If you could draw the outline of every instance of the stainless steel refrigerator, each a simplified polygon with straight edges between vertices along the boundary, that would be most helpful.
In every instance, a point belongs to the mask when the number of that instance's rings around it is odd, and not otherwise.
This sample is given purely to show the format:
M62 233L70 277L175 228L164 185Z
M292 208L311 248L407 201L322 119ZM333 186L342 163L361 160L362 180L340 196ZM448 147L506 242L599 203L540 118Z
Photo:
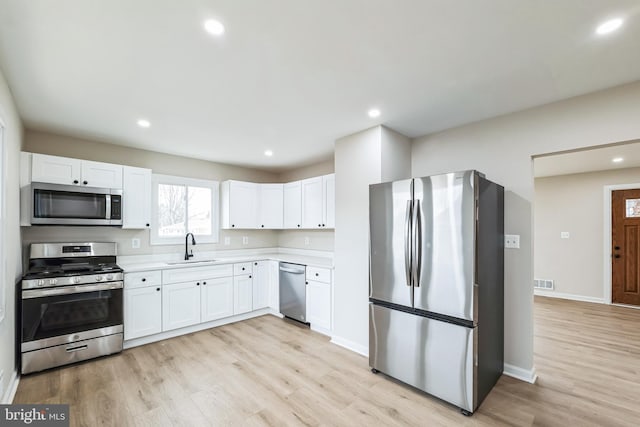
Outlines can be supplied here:
M503 371L504 188L488 180L478 171L459 172L372 185L370 189L370 249L369 362L373 372L381 372L459 407L466 416L473 413L493 387Z

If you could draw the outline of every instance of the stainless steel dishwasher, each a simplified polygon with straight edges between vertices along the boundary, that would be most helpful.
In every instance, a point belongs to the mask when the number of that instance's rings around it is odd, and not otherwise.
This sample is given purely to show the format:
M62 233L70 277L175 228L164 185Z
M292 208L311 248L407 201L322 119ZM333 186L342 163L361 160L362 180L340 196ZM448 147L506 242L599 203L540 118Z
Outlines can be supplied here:
M306 323L306 289L305 272L306 266L297 264L280 262L279 267L279 289L280 313L294 320Z

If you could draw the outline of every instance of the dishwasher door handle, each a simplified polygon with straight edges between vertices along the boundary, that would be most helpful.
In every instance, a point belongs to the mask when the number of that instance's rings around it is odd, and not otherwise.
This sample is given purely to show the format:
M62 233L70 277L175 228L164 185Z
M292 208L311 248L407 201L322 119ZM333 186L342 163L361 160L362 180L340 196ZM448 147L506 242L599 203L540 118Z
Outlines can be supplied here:
M280 267L280 271L281 271L294 274L304 274L305 272L305 270L299 270Z

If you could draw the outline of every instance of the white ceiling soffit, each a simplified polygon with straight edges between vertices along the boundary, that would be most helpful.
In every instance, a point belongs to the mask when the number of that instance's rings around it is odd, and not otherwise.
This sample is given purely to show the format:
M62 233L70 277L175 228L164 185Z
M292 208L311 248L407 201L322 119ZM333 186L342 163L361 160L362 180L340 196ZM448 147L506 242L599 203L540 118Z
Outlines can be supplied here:
M336 138L382 123L412 138L417 136L640 79L638 0L573 0L551 1L523 0L328 0L311 2L295 0L180 0L0 0L0 65L10 85L26 127L91 138L139 148L267 169L285 169L331 157ZM593 31L601 21L618 16L626 20L619 31L600 38ZM217 39L203 30L205 19L217 18L227 31ZM366 112L374 107L382 111L378 118L369 118ZM143 117L152 125L143 129L135 123ZM269 158L262 153L269 148L274 154Z
M543 177L619 169L640 167L640 141L636 142L572 152L563 153L548 156L538 157L534 159L534 175L536 178Z

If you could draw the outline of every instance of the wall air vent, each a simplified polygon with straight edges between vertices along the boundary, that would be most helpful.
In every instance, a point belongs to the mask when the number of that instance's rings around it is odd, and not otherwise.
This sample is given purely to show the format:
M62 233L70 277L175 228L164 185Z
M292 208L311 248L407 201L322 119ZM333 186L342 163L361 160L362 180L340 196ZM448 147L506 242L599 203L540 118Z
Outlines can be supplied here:
M534 289L547 290L554 290L554 282L553 280L541 279L534 279Z

